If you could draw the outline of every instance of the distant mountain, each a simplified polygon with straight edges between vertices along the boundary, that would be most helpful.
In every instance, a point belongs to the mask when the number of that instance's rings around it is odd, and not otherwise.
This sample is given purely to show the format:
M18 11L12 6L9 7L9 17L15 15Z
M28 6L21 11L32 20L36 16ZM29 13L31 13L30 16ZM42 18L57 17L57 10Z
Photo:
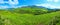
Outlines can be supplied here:
M34 5L31 5L27 6L23 6L20 8L25 7L34 7L41 8L45 8L47 7L39 6Z
M49 10L57 10L57 8L55 8L53 9L42 6L31 5L27 6L23 6L18 8L41 8ZM14 10L16 8L6 8L6 10Z
M30 5L29 6L25 6L23 7L35 8L41 8L49 10L60 10L59 8L49 8L42 6Z

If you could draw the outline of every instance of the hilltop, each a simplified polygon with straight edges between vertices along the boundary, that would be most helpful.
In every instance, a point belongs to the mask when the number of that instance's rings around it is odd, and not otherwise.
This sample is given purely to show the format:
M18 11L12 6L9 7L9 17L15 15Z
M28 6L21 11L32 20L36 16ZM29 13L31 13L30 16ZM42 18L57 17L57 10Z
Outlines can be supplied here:
M42 8L38 7L34 6L36 7L32 6L34 7L25 7L17 8L5 9L7 10L3 9L5 10L0 10L0 25L51 25L55 24L53 25L60 25L59 22L60 24L60 11L59 10L55 11L57 10L51 10L53 9L49 10L47 8L43 8L42 6ZM53 24L52 24L52 23L53 23Z

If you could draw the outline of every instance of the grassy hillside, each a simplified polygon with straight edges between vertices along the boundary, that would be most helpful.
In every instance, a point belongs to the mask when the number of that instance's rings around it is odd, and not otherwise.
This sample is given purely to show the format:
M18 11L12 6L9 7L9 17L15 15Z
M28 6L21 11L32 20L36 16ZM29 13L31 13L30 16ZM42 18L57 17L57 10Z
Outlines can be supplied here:
M51 13L47 13L47 10L44 9L31 9L31 8L27 8L25 9L23 8L23 9L16 9L12 11L12 10L0 10L0 25L54 25L55 24L55 25L60 25L59 23L60 23L60 19L59 18L60 18L60 11L52 12ZM38 15L34 15L35 14L38 13ZM21 10L24 10L24 11L21 11ZM37 11L38 10L38 12ZM38 12L39 12L39 13ZM42 12L42 13L41 13ZM43 12L44 12L44 13Z

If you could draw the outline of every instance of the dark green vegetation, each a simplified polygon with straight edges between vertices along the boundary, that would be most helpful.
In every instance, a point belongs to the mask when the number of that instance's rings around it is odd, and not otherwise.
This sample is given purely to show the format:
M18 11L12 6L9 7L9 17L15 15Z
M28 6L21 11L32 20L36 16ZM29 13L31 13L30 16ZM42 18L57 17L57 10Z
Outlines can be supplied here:
M24 7L20 8L12 9L4 10L0 10L0 25L60 25L60 11L58 10L48 10L47 8L43 8L33 7Z

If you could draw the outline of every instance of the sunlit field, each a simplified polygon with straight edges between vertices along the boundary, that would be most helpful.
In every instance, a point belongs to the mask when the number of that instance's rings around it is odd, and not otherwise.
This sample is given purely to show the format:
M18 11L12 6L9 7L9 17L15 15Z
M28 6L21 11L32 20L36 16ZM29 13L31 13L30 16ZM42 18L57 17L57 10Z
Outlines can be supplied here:
M16 8L8 9L2 10L4 9L0 10L0 25L60 25L60 11L58 10L49 10L44 8L40 8L32 7L34 8L28 7L24 7L20 8Z
M60 25L60 0L0 0L0 25Z

